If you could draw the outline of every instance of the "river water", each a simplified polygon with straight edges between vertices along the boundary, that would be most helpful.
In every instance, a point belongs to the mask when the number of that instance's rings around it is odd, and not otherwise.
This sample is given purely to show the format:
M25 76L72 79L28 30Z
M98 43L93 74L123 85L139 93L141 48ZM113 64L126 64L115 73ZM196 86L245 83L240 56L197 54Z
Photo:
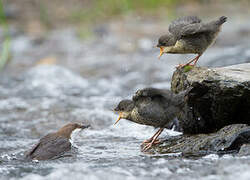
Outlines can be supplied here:
M194 55L163 55L161 60L156 59L160 50L152 48L155 43L154 39L141 38L136 41L130 41L129 35L115 36L101 29L99 38L83 41L79 40L73 29L51 31L45 38L36 39L30 36L13 32L12 45L12 60L1 74L0 89L0 179L30 179L34 180L47 179L87 179L91 180L108 179L202 179L208 180L219 179L250 179L250 157L239 157L232 155L219 156L215 154L211 154L204 157L182 157L178 154L163 155L159 154L147 154L140 152L140 145L142 141L152 136L156 129L122 120L115 127L113 124L118 116L111 111L121 99L129 98L140 88L151 86L161 88L170 88L171 76L177 63L184 63ZM74 146L78 148L71 156L55 160L36 162L28 162L23 160L24 153L34 145L45 134L55 131L68 122L81 122L87 124L91 124L92 128L78 132L74 139ZM200 59L199 66L206 66L215 67L241 63L250 62L250 54L248 41L244 39L242 43L228 44L221 43L209 49ZM177 133L166 129L160 138Z

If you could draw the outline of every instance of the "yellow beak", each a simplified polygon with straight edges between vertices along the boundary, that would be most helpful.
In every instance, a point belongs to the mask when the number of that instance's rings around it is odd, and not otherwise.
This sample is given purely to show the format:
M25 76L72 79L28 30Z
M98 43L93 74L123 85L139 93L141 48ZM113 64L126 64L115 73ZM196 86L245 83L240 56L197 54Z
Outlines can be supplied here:
M160 47L160 53L158 57L159 60L160 58L164 52L163 51L163 47Z
M115 123L114 124L114 125L118 123L119 122L121 118L122 112L121 113L120 111L119 116Z

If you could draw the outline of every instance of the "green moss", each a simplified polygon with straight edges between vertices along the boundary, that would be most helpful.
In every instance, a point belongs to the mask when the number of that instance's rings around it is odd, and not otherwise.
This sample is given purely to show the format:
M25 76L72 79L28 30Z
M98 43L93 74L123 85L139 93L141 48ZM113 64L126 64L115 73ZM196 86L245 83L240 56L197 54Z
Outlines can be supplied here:
M183 68L184 72L188 72L195 66L186 65L188 66L184 66Z

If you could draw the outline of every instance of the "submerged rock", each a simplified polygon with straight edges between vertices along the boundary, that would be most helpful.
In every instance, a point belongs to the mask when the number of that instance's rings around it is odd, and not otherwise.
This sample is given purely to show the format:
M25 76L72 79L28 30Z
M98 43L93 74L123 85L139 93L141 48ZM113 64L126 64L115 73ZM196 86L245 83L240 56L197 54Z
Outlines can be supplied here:
M227 125L234 124L249 124L250 110L250 63L247 64L242 64L225 67L211 69L202 67L195 67L186 73L181 69L177 69L172 76L171 89L173 92L178 93L186 89L191 86L194 88L189 92L185 107L179 115L179 122L184 134L193 134L214 132Z
M250 126L243 124L232 124L234 125L229 125L221 129L217 132L208 134L184 135L175 136L167 139L161 144L155 147L154 150L159 153L177 153L181 152L183 156L184 155L204 155L210 153L221 153L238 152L242 145L246 143L250 143Z

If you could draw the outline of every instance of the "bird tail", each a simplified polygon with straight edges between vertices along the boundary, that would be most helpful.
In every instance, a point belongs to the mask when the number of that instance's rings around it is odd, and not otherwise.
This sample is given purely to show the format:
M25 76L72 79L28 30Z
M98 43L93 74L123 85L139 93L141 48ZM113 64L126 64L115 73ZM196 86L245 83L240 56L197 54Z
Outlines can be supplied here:
M216 22L216 24L221 25L227 21L227 17L225 16L221 16Z

